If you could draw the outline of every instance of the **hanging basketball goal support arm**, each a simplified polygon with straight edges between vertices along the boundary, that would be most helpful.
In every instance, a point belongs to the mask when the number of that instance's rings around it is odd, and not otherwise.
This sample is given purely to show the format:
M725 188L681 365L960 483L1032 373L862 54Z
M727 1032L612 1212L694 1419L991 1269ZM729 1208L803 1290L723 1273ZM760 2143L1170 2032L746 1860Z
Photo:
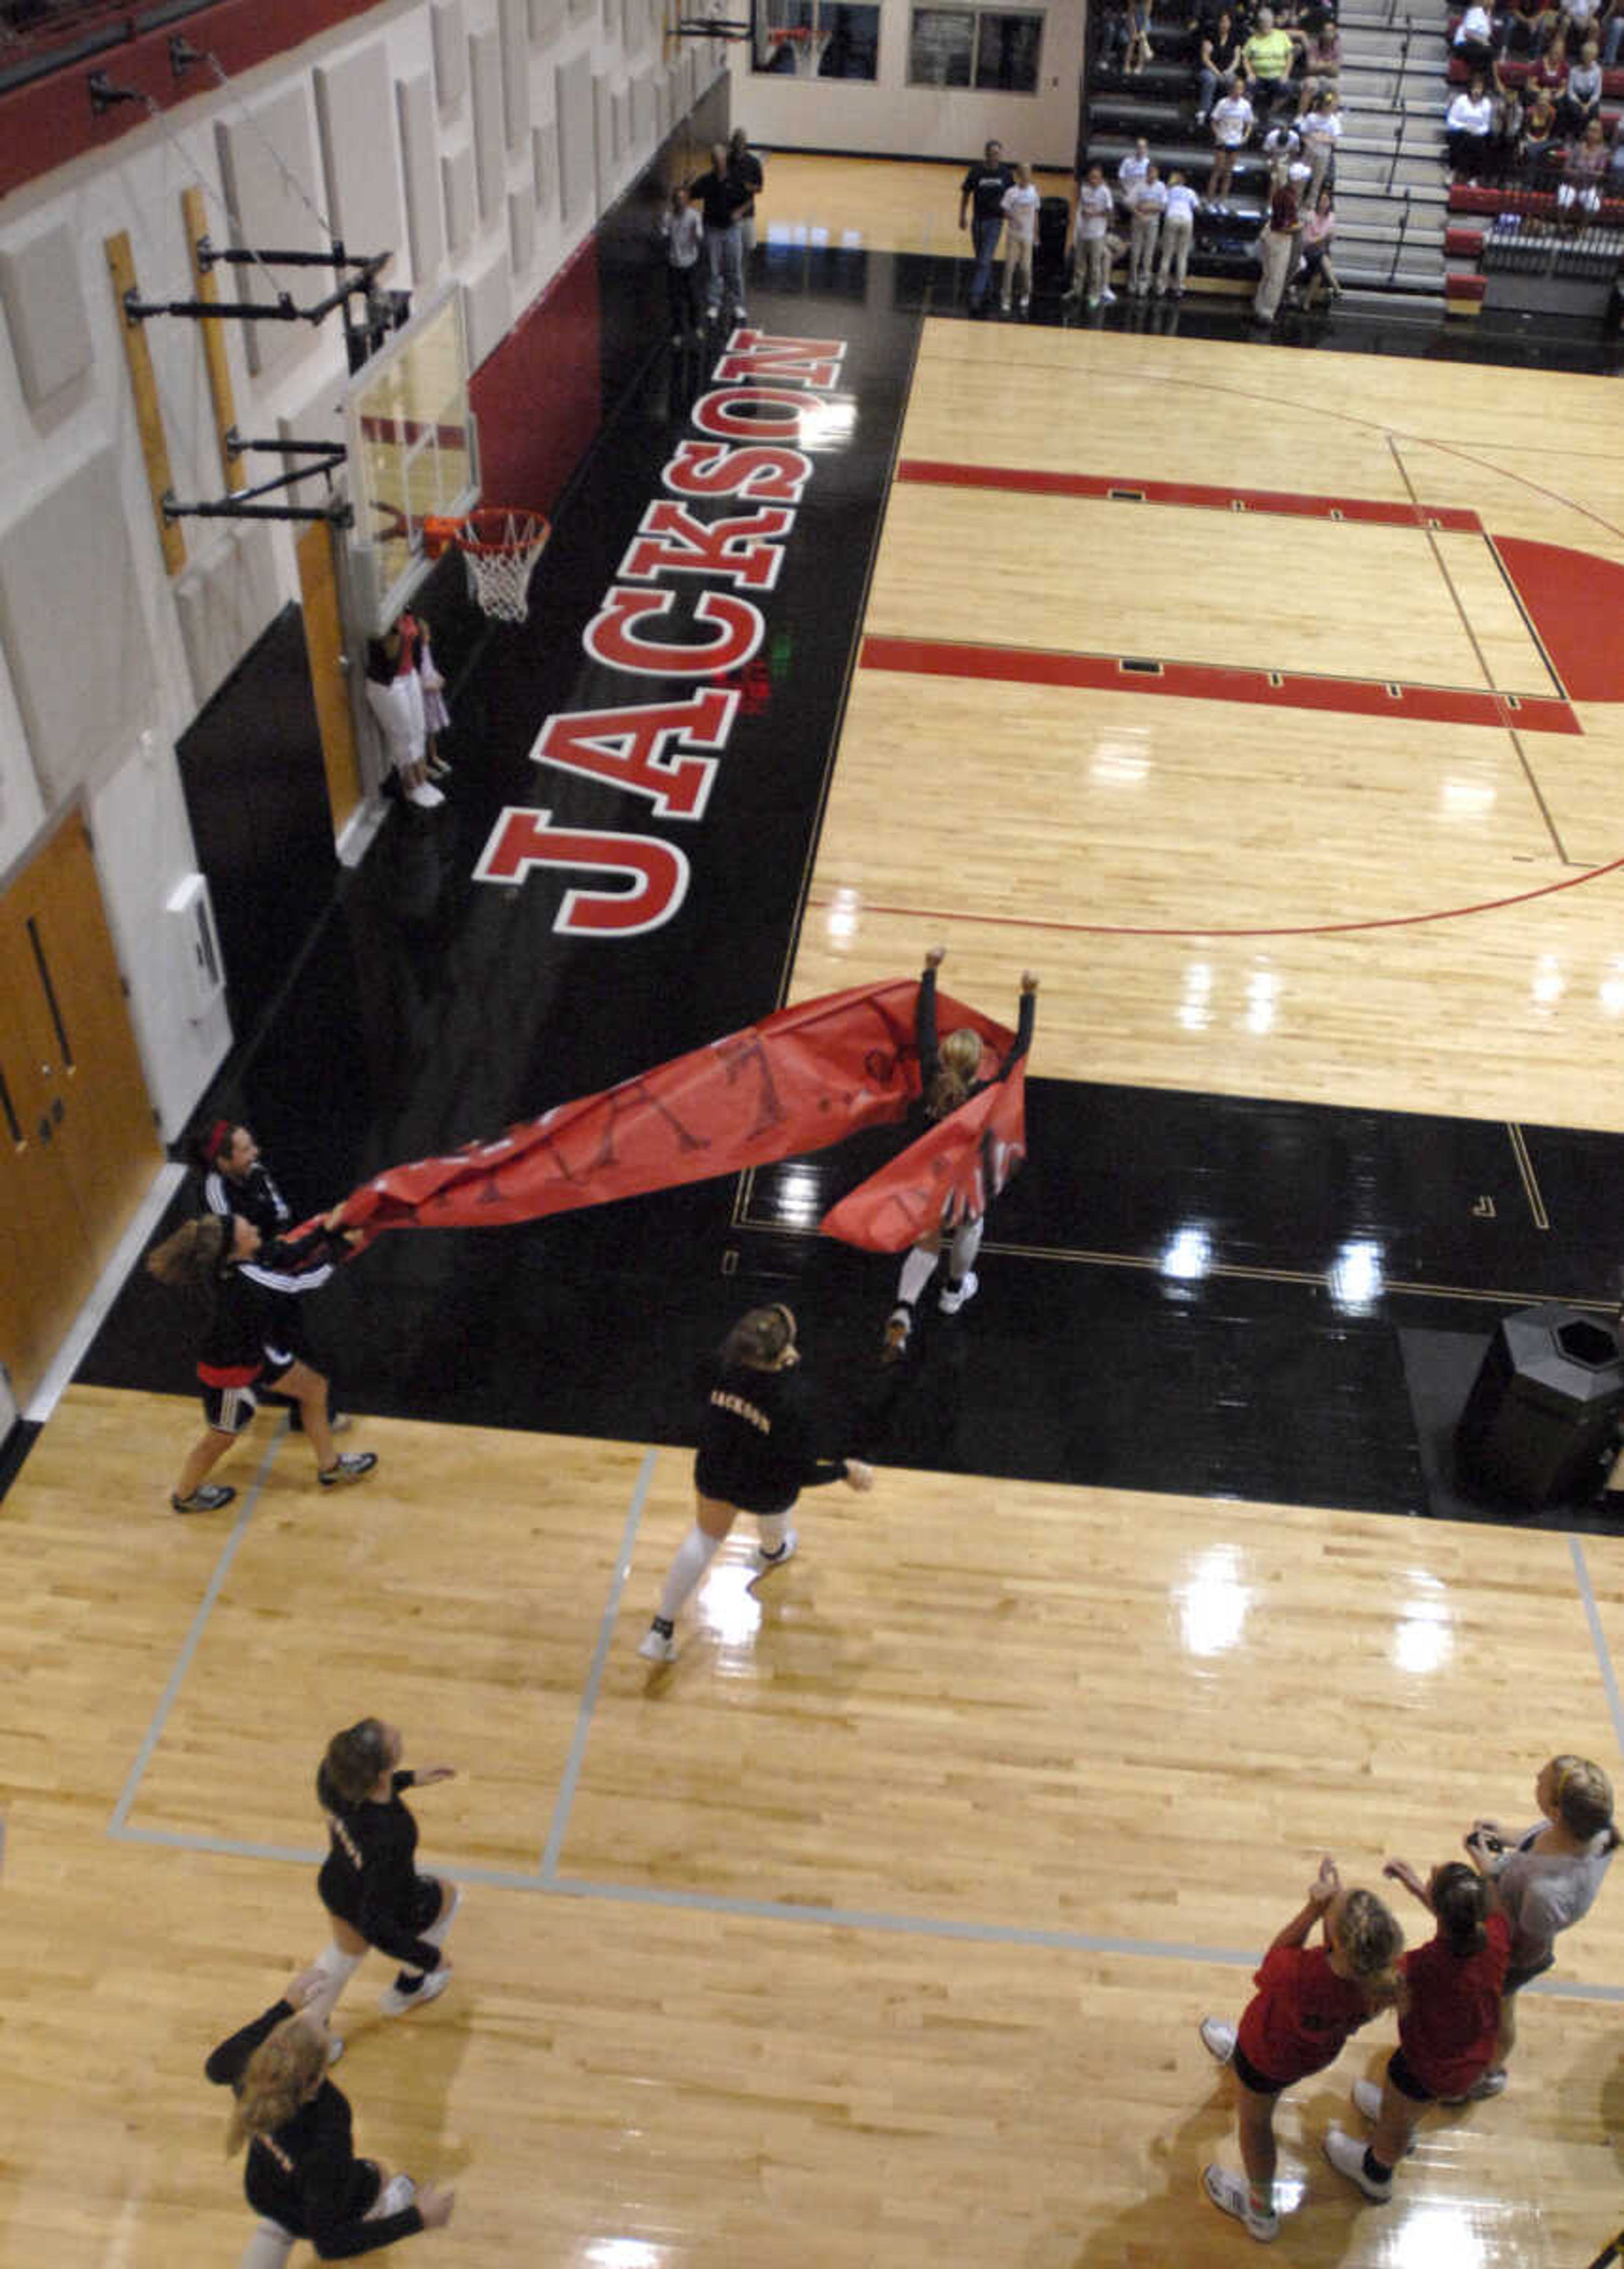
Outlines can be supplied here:
M251 453L305 455L313 462L288 469L259 483L234 490L220 500L181 502L167 491L159 501L166 524L185 518L218 519L235 518L293 521L326 521L337 528L353 525L353 510L347 500L331 497L324 505L264 504L254 500L289 489L315 474L329 477L343 468L346 453L343 443L244 438L233 428L225 438L229 454L236 458Z
M279 292L274 303L192 299L156 302L143 300L134 288L122 296L126 320L132 325L159 316L253 322L262 321L321 322L334 309L355 296L367 294L394 255L388 254L348 256L342 243L336 240L329 254L298 249L214 248L206 235L196 241L196 251L199 271L207 274L216 263L331 268L339 272L339 280L323 299L309 306L298 306L290 292Z

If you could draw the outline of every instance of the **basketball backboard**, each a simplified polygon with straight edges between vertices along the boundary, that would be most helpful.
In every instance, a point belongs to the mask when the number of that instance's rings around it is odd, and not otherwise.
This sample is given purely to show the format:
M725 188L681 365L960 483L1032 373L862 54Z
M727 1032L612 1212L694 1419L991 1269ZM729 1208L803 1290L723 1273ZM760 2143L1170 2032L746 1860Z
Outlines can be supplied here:
M460 285L448 284L354 376L345 397L346 440L354 520L349 540L351 602L370 636L383 633L432 567L420 540L424 514L457 518L477 504L480 493L476 424L469 404L467 354Z

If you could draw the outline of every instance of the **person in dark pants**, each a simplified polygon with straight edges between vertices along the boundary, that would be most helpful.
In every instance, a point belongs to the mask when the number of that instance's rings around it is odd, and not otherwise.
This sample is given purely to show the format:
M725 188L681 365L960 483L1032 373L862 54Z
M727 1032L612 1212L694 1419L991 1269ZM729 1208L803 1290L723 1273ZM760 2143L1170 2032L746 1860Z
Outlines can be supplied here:
M690 203L687 188L680 183L672 191L668 205L661 220L661 232L666 244L668 291L673 346L680 349L691 339L697 342L702 322L699 286L699 264L704 245L704 226L700 215Z
M801 1490L844 1480L853 1490L867 1491L875 1478L868 1466L854 1459L819 1457L811 1395L801 1375L794 1315L782 1304L749 1311L725 1341L707 1396L695 1468L696 1523L674 1557L653 1620L638 1651L644 1658L661 1664L675 1659L675 1622L741 1510L755 1515L761 1535L755 1561L757 1576L782 1565L794 1555L798 1539L788 1520Z
M741 242L742 265L746 266L757 242L755 199L764 188L764 170L758 156L749 148L746 130L742 125L734 128L728 142L728 166L741 185L748 191L748 202L740 208L738 218Z
M322 2260L357 2258L424 2230L443 2228L451 2219L455 2192L448 2188L417 2189L411 2178L355 2154L350 2102L326 2075L332 2051L325 2019L326 1984L315 1971L306 1971L292 1980L283 1998L213 2051L203 2067L211 2083L231 2087L236 2098L227 2135L228 2152L248 2147L244 2192L260 2221L241 2259L240 2269L282 2269L295 2242L308 2240Z
M751 200L750 192L729 166L727 146L720 143L712 146L711 168L690 185L690 194L703 216L709 261L708 317L714 319L720 314L724 322L744 318L746 312L742 278L740 212Z
M1014 181L1013 168L1003 162L1001 144L991 139L985 144L983 162L970 166L962 182L959 227L971 229L975 261L969 300L971 313L980 313L985 305L991 283L993 265L1004 223L1003 196Z
M433 2000L448 1985L453 1968L443 1954L444 1940L461 1899L455 1886L417 1872L417 1822L401 1798L408 1787L428 1786L455 1777L450 1766L402 1770L402 1737L397 1728L367 1717L332 1738L317 1773L316 1793L327 1822L330 1849L318 1877L317 1893L332 1923L333 1940L316 1965L330 1979L334 2000L368 1949L374 1947L402 1965L379 2002L383 2014L398 2017Z

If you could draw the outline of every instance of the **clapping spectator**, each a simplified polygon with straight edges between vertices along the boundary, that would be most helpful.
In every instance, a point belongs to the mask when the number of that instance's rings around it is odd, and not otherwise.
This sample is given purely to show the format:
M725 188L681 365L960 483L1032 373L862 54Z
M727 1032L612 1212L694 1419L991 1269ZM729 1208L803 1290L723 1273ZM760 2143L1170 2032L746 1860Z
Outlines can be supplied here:
M1255 123L1255 113L1239 78L1229 81L1224 92L1211 112L1210 125L1214 148L1214 163L1207 181L1207 201L1216 212L1226 213L1236 154L1249 140Z
M1310 174L1304 199L1310 207L1316 204L1334 158L1342 127L1336 92L1327 90L1318 97L1313 107L1301 119L1300 127L1303 149L1310 164Z

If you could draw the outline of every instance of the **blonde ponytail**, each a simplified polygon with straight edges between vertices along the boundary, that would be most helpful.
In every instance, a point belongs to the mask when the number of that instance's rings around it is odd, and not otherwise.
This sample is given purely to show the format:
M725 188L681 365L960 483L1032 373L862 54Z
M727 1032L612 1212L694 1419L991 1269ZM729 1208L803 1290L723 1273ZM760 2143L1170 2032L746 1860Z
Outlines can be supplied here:
M253 2053L244 2071L226 2131L225 2150L228 2156L239 2152L250 2138L269 2139L288 2123L311 2095L325 2071L327 2040L310 2025L292 2016L277 2026Z

